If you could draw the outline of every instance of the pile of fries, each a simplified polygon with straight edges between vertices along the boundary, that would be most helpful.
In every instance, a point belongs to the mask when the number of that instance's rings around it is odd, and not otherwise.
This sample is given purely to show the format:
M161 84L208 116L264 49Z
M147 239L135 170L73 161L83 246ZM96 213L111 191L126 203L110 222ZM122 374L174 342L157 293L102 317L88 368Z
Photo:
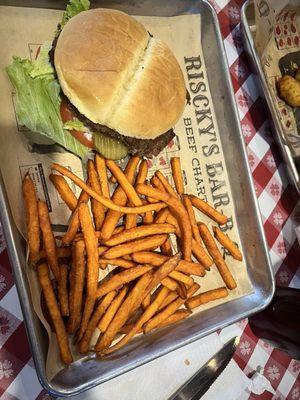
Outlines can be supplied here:
M187 317L197 306L228 296L228 290L236 289L236 283L219 250L218 241L236 260L242 260L241 252L231 240L218 226L213 226L213 235L203 222L197 222L194 213L195 207L219 225L226 224L227 217L196 196L185 194L179 157L172 158L171 163L175 189L159 170L147 181L148 171L147 162L136 157L130 158L123 172L114 161L104 159L97 154L94 159L87 162L87 182L82 180L65 167L53 163L50 179L61 197L72 213L67 231L62 237L54 237L46 203L37 199L33 183L28 173L23 180L23 193L28 231L29 263L35 269L56 335L62 362L69 365L73 360L69 345L68 335L72 335L80 353L84 354L92 350L102 357L120 348L141 332L145 334L157 328L172 324ZM224 282L224 287L197 294L200 287L192 277L204 277L214 263ZM67 182L66 177L82 189L78 200ZM177 239L178 254L173 255L172 236ZM97 342L91 347L91 340L95 332L100 332ZM117 184L112 196L110 181Z

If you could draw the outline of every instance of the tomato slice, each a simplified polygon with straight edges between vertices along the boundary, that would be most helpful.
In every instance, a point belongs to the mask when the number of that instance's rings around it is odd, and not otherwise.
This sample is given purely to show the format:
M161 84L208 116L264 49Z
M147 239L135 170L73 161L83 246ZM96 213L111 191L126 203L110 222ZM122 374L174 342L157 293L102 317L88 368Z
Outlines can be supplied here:
M83 132L76 130L72 129L74 130L69 131L72 136L82 144L87 147L92 149L94 147L93 140L91 139ZM63 123L64 123L71 120L75 117L73 112L72 111L68 106L67 102L63 99L60 106L60 112Z

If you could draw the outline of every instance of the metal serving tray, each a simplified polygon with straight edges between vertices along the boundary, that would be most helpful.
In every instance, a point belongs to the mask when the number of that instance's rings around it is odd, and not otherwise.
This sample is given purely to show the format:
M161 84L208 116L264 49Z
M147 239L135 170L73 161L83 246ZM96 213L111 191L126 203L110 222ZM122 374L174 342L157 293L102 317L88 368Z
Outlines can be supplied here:
M249 0L242 7L241 23L245 48L251 62L253 69L257 76L257 80L260 84L260 88L261 96L265 99L272 118L275 136L275 138L281 150L282 156L284 160L289 180L294 185L300 194L300 160L295 160L292 156L290 149L286 141L282 126L273 102L270 91L265 78L259 58L254 45L255 20L254 15L254 2Z
M127 0L101 0L101 7L117 8L130 14L166 16L193 13L201 13L202 44L209 82L217 118L222 128L221 140L225 155L227 168L236 210L240 236L245 256L245 262L254 290L252 294L199 313L176 325L145 336L138 337L134 342L105 361L94 359L84 362L77 362L61 371L54 379L48 381L45 375L45 364L47 349L47 334L33 311L30 292L25 272L25 244L12 219L3 184L0 190L0 214L7 243L28 336L38 376L42 385L53 395L70 396L84 391L200 338L263 309L269 304L274 292L274 281L262 224L242 135L221 35L216 14L211 5L205 1L195 0L141 0L137 1ZM26 6L37 7L65 8L64 2L35 1L26 1ZM22 1L0 1L2 5L24 5Z

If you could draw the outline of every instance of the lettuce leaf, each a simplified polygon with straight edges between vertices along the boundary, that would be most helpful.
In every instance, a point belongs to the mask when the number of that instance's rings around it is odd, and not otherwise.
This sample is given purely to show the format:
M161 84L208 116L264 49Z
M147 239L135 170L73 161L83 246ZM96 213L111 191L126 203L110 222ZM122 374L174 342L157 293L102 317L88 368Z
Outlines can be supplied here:
M65 128L61 119L60 112L60 106L61 102L60 93L60 86L55 76L55 72L50 62L48 53L51 48L52 44L48 42L41 46L40 52L37 60L33 61L17 57L13 57L13 61L6 69L11 82L16 92L16 111L19 123L25 126L33 132L43 135L77 155L83 157L90 151L73 137L68 130L75 129L82 130L83 125L81 124L79 129L75 121L69 121ZM81 12L89 9L90 5L89 0L70 0L63 15L62 19L54 35L58 36L61 30L69 19Z
M62 20L58 25L55 35L57 37L61 31L62 29L68 21L70 19L74 16L80 13L80 12L88 10L90 7L90 1L88 0L70 0L69 4L67 5L66 10L63 15Z
M60 114L60 105L61 101L60 94L60 86L53 73L49 72L49 68L42 68L42 64L37 61L33 62L27 59L22 59L18 57L13 57L13 61L6 69L11 82L16 92L17 96L16 111L19 122L34 132L37 132L51 139L82 158L90 151L74 138L68 131L64 129Z
M30 74L31 78L40 77L52 79L54 76L54 69L49 60L49 56L48 54L52 46L53 45L49 42L45 42L40 48L39 54L37 59L33 62L32 63L32 68Z
M82 122L76 118L72 118L74 119L68 121L64 123L64 129L69 130L76 130L81 132L85 132L88 131L88 130Z

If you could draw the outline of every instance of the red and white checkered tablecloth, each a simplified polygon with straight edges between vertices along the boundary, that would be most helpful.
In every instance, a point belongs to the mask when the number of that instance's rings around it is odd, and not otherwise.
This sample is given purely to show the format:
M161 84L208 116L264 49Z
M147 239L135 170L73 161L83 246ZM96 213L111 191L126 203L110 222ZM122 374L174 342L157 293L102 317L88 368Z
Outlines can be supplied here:
M229 65L245 141L247 145L248 155L264 225L264 227L277 284L281 286L300 287L300 270L299 265L300 248L296 239L295 226L300 224L300 204L295 190L287 180L283 163L270 130L265 108L256 88L254 77L250 70L242 42L240 27L240 10L244 0L213 0L219 18ZM50 399L49 395L42 389L37 379L26 336L25 329L3 235L0 230L0 398L4 400L17 400ZM251 394L249 399L300 400L300 362L293 360L287 355L265 343L254 336L246 320L242 320L235 326L240 330L241 340L234 358L242 370L247 374L253 371L258 365L264 368L264 374L277 392L274 396L267 392L260 396Z

